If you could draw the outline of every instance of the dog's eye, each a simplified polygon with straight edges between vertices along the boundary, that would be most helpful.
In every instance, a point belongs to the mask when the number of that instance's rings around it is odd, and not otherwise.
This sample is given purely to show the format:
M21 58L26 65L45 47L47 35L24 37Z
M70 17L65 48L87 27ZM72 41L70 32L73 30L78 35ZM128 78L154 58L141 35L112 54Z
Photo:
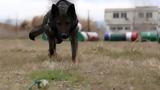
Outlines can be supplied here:
M60 25L61 25L61 22L58 22L55 24Z
M65 21L66 25L67 25L71 24L70 23L68 20L66 23Z

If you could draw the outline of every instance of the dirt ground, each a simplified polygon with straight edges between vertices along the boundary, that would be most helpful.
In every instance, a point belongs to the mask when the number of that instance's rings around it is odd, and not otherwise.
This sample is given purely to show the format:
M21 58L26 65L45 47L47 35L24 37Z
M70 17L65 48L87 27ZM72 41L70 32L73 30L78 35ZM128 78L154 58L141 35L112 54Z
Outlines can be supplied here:
M63 69L68 69L76 71L79 75L83 77L85 83L71 84L66 81L50 81L50 85L48 90L159 90L160 88L160 45L156 42L143 42L145 43L137 42L105 42L101 41L97 42L79 42L78 61L78 65L73 65L71 61L71 57L70 42L65 42L62 44L57 46L57 51L58 55L57 58L52 58L52 61L48 57L48 45L47 41L37 40L34 42L27 39L0 39L0 90L28 90L28 88L32 83L33 81L30 76L33 72L49 70L60 69L65 70ZM39 90L35 88L34 90Z

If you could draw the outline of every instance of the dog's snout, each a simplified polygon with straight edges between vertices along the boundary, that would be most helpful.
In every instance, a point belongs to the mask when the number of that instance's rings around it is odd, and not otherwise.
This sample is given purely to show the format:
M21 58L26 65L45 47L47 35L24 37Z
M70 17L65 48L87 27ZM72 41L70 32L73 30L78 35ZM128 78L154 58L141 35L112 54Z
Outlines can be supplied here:
M67 39L68 37L68 35L64 33L62 33L61 36L63 39Z

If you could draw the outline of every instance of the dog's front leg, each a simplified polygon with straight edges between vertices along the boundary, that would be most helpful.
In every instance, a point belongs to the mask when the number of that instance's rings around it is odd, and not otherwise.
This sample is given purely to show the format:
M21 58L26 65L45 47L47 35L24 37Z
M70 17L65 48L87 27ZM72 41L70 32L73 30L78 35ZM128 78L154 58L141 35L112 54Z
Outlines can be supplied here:
M31 40L35 40L35 36L36 37L44 32L44 30L43 26L41 27L39 27L34 29L29 33L29 37Z
M50 59L53 55L56 55L56 43L54 38L48 38L49 46L49 55Z
M49 17L47 12L47 15L44 17L42 25L34 29L29 33L29 37L31 40L35 40L35 36L36 37L44 32L49 29L48 24L47 26L48 17Z
M78 30L77 30L73 32L72 31L71 38L71 42L72 56L72 62L75 63L76 63L76 59L78 47L78 35L77 37L78 33Z

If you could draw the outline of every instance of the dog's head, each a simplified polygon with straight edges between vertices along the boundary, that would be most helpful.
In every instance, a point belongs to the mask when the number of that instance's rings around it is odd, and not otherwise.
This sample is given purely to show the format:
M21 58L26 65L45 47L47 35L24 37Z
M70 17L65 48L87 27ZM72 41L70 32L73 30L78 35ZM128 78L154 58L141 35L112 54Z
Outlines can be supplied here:
M75 11L75 7L74 4L68 5L64 4L63 6L63 4L58 6L53 4L52 6L51 13L51 27L52 27L57 30L58 37L61 39L66 39L68 38L71 31L72 28L73 30L73 28L77 23L77 16Z

